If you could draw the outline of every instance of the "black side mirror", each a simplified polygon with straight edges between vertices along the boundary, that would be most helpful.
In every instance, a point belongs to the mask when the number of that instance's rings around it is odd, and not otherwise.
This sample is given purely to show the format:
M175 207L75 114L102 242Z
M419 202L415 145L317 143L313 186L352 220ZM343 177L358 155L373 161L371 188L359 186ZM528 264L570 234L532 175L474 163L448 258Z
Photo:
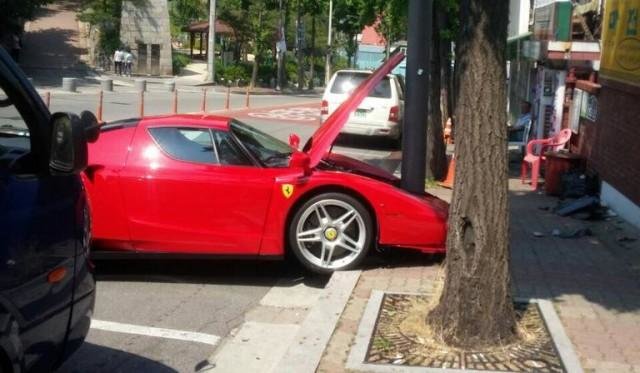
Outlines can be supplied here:
M96 118L91 112L84 111L79 118L77 115L68 113L57 113L52 115L51 120L52 131L51 148L49 166L53 173L71 174L80 173L87 167L88 159L88 155L87 142L95 142L99 136L99 125Z

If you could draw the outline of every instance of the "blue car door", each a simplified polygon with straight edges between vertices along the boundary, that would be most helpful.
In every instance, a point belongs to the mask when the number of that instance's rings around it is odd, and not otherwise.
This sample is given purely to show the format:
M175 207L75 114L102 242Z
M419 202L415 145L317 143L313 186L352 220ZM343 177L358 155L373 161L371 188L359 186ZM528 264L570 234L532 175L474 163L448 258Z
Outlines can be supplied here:
M49 172L42 148L46 146L44 141L51 137L50 133L42 133L41 129L46 128L49 114L42 104L35 105L17 82L15 75L4 65L0 63L0 317L9 321L10 327L0 331L2 340L18 338L19 342L15 347L27 370L38 371L50 371L62 354L70 317L74 285L74 267L77 233L78 200L82 193L78 176L53 176Z

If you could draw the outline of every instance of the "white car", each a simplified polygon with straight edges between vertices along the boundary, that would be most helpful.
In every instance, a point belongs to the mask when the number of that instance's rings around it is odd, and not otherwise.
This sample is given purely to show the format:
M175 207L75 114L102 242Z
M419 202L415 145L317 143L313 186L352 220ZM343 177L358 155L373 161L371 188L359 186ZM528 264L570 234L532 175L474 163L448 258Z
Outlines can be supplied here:
M399 77L388 74L350 116L341 133L360 135L379 136L386 137L396 141L401 138L402 128L402 120L404 112L404 86ZM322 99L321 110L321 118L323 122L348 96L352 90L370 75L371 71L355 70L340 70L333 75L326 88Z

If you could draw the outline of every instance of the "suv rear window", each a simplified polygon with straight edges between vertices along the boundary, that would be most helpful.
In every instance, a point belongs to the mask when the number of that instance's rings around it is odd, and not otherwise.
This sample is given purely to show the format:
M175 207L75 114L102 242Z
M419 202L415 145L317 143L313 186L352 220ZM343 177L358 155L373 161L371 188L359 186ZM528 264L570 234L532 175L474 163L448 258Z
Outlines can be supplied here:
M330 92L332 93L339 94L349 93L367 78L371 75L365 72L361 73L357 72L338 72ZM381 98L391 98L391 86L389 77L384 77L382 81L369 93L368 97Z

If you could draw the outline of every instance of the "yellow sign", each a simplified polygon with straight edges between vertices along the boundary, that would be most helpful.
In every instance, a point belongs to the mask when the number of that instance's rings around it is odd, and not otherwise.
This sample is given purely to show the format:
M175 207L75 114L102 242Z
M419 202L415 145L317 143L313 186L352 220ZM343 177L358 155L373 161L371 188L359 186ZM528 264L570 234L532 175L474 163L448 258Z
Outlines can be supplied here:
M291 184L284 184L280 187L282 188L282 192L285 198L290 198L294 191L294 186Z
M606 0L605 5L605 17L603 21L602 53L601 64L601 74L605 77L640 86L640 0Z

